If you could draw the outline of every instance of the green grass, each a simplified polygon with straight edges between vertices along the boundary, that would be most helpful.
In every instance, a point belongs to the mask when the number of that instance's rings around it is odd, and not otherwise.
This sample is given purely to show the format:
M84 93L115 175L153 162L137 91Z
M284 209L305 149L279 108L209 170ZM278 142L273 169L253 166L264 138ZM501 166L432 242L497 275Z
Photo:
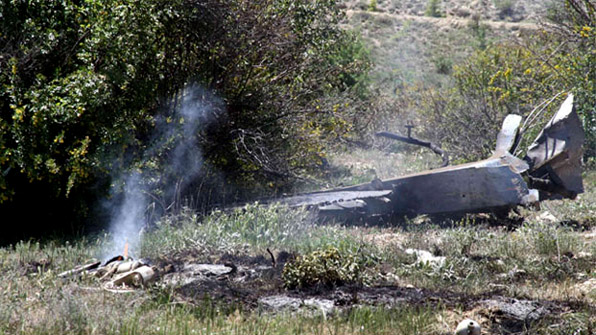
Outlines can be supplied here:
M216 211L205 217L201 217L187 209L177 215L166 217L156 224L156 229L143 235L141 250L141 256L151 258L191 250L206 254L238 253L240 251L247 253L261 252L266 248L302 253L328 247L334 247L342 249L357 247L357 242L352 236L348 234L346 229L336 225L328 225L320 226L315 224L313 214L303 209L291 209L279 204L275 204L268 206L261 206L257 202L229 212Z
M418 287L436 290L446 289L457 292L473 294L481 294L491 291L495 287L513 284L523 286L528 281L537 286L559 283L563 285L568 281L578 282L577 278L590 278L596 276L593 266L596 262L594 243L584 242L582 233L565 226L540 222L527 222L513 232L481 224L456 224L450 229L438 229L432 226L425 230L411 232L398 230L394 233L402 236L401 244L391 244L386 246L382 253L395 269L395 274L404 282ZM415 258L404 253L405 248L423 249L446 256L446 262L442 267L414 264Z
M596 292L578 290L578 285L596 277L596 242L587 235L594 231L595 171L584 174L586 192L577 199L542 203L542 211L521 210L526 222L520 225L498 224L469 216L461 220L441 222L419 217L396 227L343 226L333 223L318 225L308 212L277 205L262 207L255 204L230 212L216 212L203 217L187 209L175 216L166 217L142 237L141 256L155 259L197 255L198 260L207 261L224 253L263 255L265 248L301 254L335 248L342 254L354 255L368 259L366 272L372 286L379 283L422 289L432 292L449 292L467 295L481 295L496 291L505 296L568 303L577 307L563 315L554 315L532 326L527 334L586 334L596 321L590 308L596 302ZM242 306L215 300L197 300L182 304L171 287L155 287L134 293L120 294L104 291L94 277L58 278L57 274L98 256L108 240L107 235L94 239L82 239L75 241L26 241L0 249L0 334L318 334L448 334L464 316L482 318L482 314L467 307L426 307L405 304L394 308L366 306L347 308L330 315L282 312L274 313L258 308L247 310ZM404 253L406 248L424 249L446 257L445 265L417 264L414 256ZM557 218L557 222L545 222L540 216L546 209ZM498 325L481 318L486 326L499 331ZM383 161L388 170L392 163Z

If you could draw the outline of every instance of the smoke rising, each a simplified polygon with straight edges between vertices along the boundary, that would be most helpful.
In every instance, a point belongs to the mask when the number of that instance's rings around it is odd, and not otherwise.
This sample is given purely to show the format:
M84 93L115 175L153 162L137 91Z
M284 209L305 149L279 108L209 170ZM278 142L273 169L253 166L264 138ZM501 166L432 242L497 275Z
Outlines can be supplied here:
M144 224L144 215L147 204L146 196L142 190L142 186L140 182L141 175L138 173L132 173L125 178L125 185L122 203L117 208L110 223L110 234L112 238L112 249L102 257L106 259L119 254L124 250L124 246L127 241L136 251L139 243L139 234L140 230Z
M211 93L197 86L190 86L185 89L180 102L175 104L162 115L155 117L155 129L147 148L141 156L141 161L125 168L126 172L112 179L122 181L123 185L122 190L112 189L113 199L105 204L111 215L109 230L112 241L101 257L105 259L121 254L128 242L130 253L133 257L140 251L140 231L147 225L149 212L155 215L155 208L159 206L158 215L163 214L172 208L175 203L180 201L184 191L200 174L204 161L199 142L200 131L219 118L223 114L222 102Z

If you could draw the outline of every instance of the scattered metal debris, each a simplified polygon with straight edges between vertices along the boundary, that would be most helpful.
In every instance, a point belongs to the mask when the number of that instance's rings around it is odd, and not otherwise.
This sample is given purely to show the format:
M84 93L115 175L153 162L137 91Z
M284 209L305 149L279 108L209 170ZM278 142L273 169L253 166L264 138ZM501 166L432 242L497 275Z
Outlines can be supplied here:
M481 327L479 323L473 320L469 319L464 319L466 320L461 321L456 328L455 335L480 335L481 333Z
M435 256L430 252L426 250L413 249L409 248L405 250L405 253L411 255L415 255L417 259L416 260L415 264L429 265L438 267L442 267L445 263L447 257L441 256Z
M116 256L100 266L101 262L96 260L92 262L61 273L58 276L63 278L84 275L91 275L97 277L102 283L104 289L112 291L130 291L131 288L137 288L144 287L157 279L157 271L142 260L134 260L130 258L126 259L122 256Z
M225 275L232 274L234 271L234 267L221 264L207 264L187 263L176 271L171 273L165 274L162 280L169 285L174 286L180 286L194 283L204 281L210 278L221 278Z
M146 265L141 265L135 269L123 273L108 283L111 287L120 287L124 286L131 287L143 287L149 284L154 280L156 276L156 272L150 267Z
M449 308L478 307L486 327L501 327L509 332L518 332L525 327L550 315L560 315L570 309L570 302L521 300L494 294L478 296L442 290L433 290L387 283L375 286L346 285L320 290L282 290L281 273L284 265L290 256L280 252L276 258L277 267L272 266L271 261L262 255L256 256L224 255L218 261L224 264L201 263L199 259L162 259L154 268L140 261L119 257L105 264L94 267L98 262L93 262L62 273L62 277L91 276L98 277L99 287L79 287L83 290L119 293L137 292L152 282L173 292L172 303L196 305L207 296L219 302L237 304L268 313L287 312L299 314L326 317L361 305L382 306L393 308L400 308L404 306L427 306L438 303ZM472 328L471 320L464 320L457 328L455 335L467 334L472 335L481 334L475 323ZM111 277L99 280L109 272L115 272ZM411 249L415 254L427 254L419 250Z
M536 301L524 300L512 298L500 297L495 297L491 299L481 301L480 305L486 307L485 312L489 318L499 324L505 329L512 332L518 332L529 328L531 323L536 322L548 315L552 312L547 304L542 304Z

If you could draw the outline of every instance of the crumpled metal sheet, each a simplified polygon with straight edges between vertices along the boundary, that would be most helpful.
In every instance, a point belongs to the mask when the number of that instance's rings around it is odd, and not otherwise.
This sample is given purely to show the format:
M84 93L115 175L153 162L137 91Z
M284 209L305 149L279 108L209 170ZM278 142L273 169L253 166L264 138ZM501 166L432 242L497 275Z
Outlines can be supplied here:
M548 123L527 150L526 160L530 165L530 176L550 181L569 192L557 192L572 199L579 193L583 193L581 161L585 136L581 121L575 110L573 102L574 98L570 93L559 110Z
M514 150L518 140L518 130L522 120L522 116L511 114L506 117L504 121L501 129L497 137L496 147L494 155L501 155L507 153L507 152L512 153Z

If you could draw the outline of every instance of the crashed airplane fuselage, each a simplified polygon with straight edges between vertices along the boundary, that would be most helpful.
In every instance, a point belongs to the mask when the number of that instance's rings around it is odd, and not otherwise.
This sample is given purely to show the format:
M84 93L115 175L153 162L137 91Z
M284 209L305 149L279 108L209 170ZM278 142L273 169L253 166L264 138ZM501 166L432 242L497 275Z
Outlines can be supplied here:
M306 206L317 209L321 216L342 217L354 217L388 215L406 215L452 213L494 212L506 210L515 206L533 204L541 200L564 197L571 198L582 192L581 166L582 146L585 136L573 104L573 96L569 95L561 107L530 146L523 160L512 154L519 140L519 129L522 119L519 115L507 115L497 139L496 149L490 158L477 162L441 168L382 181L376 180L370 183L337 189L298 195L279 200L290 206Z

